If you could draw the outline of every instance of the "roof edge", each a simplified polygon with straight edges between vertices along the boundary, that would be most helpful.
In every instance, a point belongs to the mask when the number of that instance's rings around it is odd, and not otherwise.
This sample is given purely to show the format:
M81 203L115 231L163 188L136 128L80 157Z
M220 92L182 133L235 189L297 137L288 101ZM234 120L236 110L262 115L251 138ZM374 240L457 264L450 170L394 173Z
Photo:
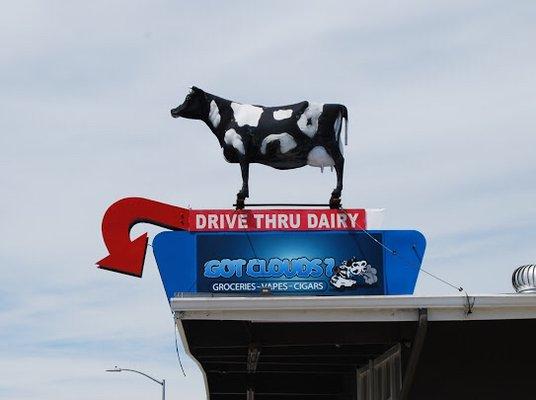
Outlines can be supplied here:
M429 313L429 320L478 320L501 319L536 319L536 294L499 294L485 295L464 296L466 295L446 296L417 296L413 295L393 296L312 296L298 297L294 296L246 297L176 297L171 299L170 304L172 311L182 319L205 319L244 320L281 322L300 321L409 321L418 320L418 309L425 308Z

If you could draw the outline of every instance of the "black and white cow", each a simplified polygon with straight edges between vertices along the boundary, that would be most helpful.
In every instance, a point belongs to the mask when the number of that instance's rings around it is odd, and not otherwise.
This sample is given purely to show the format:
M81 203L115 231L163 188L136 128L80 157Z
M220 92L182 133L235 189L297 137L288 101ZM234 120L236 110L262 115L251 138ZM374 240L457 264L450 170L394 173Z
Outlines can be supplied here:
M231 163L239 163L241 167L243 186L237 196L237 204L239 208L243 207L244 199L249 197L248 180L250 163L260 163L279 169L292 169L308 165L323 168L328 166L336 169L337 185L331 195L330 206L334 208L340 207L340 199L343 183L343 170L344 166L343 147L341 136L342 121L345 120L345 134L347 142L347 110L344 105L311 103L306 101L286 106L271 107L243 104L212 95L193 86L182 104L170 112L174 118L180 117L204 121L215 135L223 149L225 159Z

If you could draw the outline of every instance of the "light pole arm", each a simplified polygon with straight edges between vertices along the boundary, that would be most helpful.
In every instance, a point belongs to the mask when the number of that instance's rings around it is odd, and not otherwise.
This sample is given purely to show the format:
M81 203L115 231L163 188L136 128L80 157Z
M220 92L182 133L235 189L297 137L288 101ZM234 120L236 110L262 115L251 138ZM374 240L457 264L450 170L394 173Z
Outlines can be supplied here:
M116 365L115 369L110 369L105 371L108 372L118 372L127 371L139 374L161 385L162 387L162 400L165 400L165 379L162 379L162 381L160 381L154 378L147 374L137 370L125 368L118 368Z
M160 381L140 371L134 370L133 369L121 368L122 371L128 371L140 374L163 386L165 381Z

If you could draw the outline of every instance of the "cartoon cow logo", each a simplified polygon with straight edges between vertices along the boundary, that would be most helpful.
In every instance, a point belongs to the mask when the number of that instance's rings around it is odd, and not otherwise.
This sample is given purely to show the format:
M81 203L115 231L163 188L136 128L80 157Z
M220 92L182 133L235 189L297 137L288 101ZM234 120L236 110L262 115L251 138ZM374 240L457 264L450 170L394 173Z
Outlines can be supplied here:
M366 260L359 260L353 257L352 259L343 261L341 264L334 269L334 273L330 280L330 284L337 289L357 287L357 277L362 277L366 285L372 285L378 281L377 272L376 268L372 267Z

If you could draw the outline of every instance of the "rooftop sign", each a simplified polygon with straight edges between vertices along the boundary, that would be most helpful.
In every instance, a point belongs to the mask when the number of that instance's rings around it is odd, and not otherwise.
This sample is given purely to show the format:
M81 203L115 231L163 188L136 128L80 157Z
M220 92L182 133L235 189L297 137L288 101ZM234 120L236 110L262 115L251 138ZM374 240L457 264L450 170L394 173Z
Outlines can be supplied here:
M105 214L102 225L103 237L110 254L96 264L101 268L141 277L148 243L147 233L130 240L130 229L138 222L150 223L172 230L158 234L153 241L153 250L167 295L170 299L178 293L234 294L261 293L296 295L359 295L412 294L425 250L425 238L417 231L403 231L369 230L378 226L381 220L381 210L343 209L194 210L140 198L126 198L114 203Z

